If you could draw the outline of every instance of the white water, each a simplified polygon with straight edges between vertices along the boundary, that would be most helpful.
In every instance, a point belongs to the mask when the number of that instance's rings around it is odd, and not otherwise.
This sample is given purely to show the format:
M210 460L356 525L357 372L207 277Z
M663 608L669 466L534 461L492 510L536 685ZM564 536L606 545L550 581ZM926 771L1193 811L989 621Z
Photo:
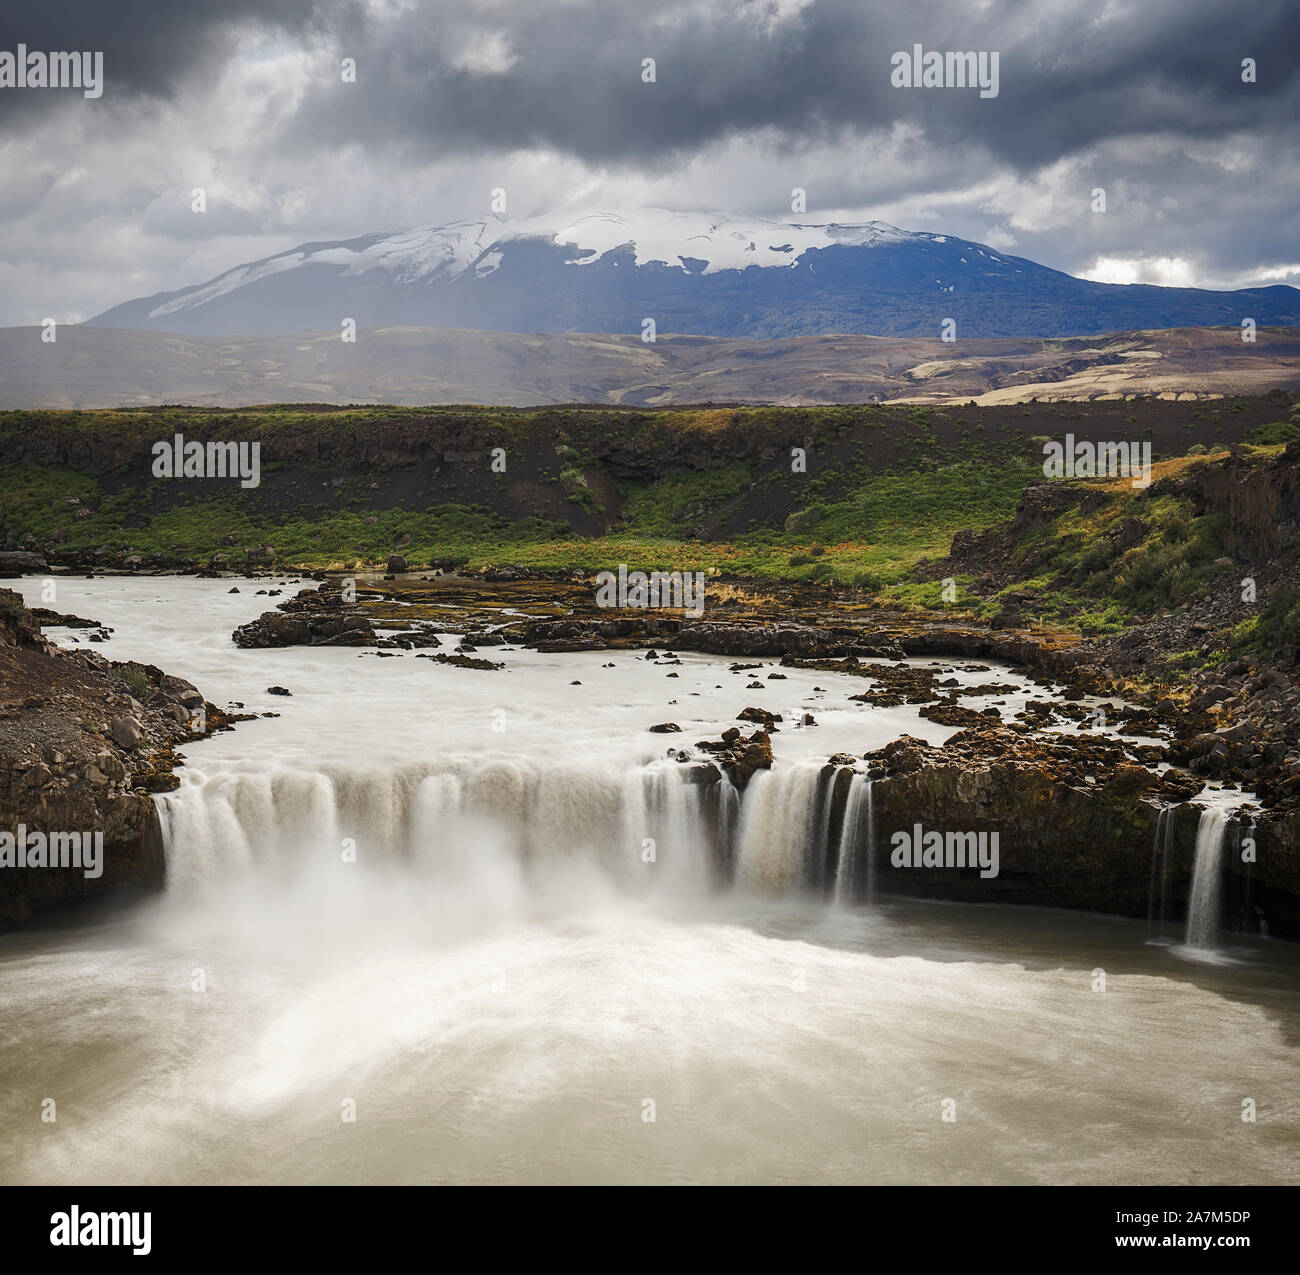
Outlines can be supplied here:
M1216 947L1221 922L1222 902L1223 849L1227 815L1221 807L1209 806L1201 813L1196 837L1192 887L1189 902L1185 942L1190 948L1212 950Z
M677 677L629 655L505 653L502 672L469 671L342 650L235 651L228 632L269 604L222 581L112 580L62 582L56 605L116 626L105 655L144 659L193 679L212 698L282 712L192 746L182 788L161 801L168 827L170 892L108 923L0 936L0 1182L165 1182L1293 1182L1300 1178L1300 1108L1294 1085L1298 968L1291 946L1241 940L1235 966L1194 966L1142 941L1141 923L1043 910L888 902L856 908L871 884L847 879L872 833L871 785L858 773L849 782L833 908L799 897L811 829L825 827L823 760L834 751L863 752L904 731L939 741L950 733L904 709L875 710L847 701L862 681L798 671L758 692L719 659L685 656ZM700 788L663 752L718 733L745 703L812 708L822 726L775 735L777 767L755 779L742 805L725 787ZM1239 1121L1242 1074L1269 1121L1267 1140ZM731 855L737 889L717 890L713 876ZM58 1125L40 1122L42 1099L57 1098ZM682 735L647 735L646 726L670 719ZM942 1099L958 1101L957 1125L940 1121ZM1108 970L1106 994L1091 990L1096 966ZM356 1124L339 1120L343 1100L356 1100ZM1013 681L1004 670L958 678Z
M742 887L779 896L795 892L802 880L806 853L813 842L814 820L824 764L813 762L761 772L752 778L741 807L739 842L740 846L736 878Z
M867 775L859 773L853 776L847 798L838 852L837 869L834 890L834 902L840 908L856 901L859 891L857 876L859 862L866 864L866 883L861 892L869 902L874 894L874 871L875 837L872 780Z
M1148 934L1158 934L1162 929L1166 919L1166 895L1168 876L1168 861L1173 840L1177 807L1165 807L1159 811L1152 845L1152 864L1148 895Z

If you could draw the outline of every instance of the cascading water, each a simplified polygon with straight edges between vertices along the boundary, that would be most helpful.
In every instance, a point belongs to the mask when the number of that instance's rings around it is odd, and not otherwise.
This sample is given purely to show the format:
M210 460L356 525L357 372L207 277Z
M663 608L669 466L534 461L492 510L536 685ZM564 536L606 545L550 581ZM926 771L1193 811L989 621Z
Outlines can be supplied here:
M759 893L792 894L805 884L809 848L815 845L821 826L826 768L824 764L802 764L760 772L750 780L740 810L735 878L738 885Z
M694 783L689 768L660 762L631 770L504 761L446 762L384 771L277 772L272 774L226 773L192 780L160 801L170 890L181 898L242 881L263 885L325 876L350 863L365 870L400 869L445 885L467 885L490 866L533 880L570 869L591 870L623 889L699 895L717 878L736 819L738 798L728 782Z
M784 895L807 891L846 906L872 897L875 838L872 781L864 772L807 763L758 773L742 795L726 778L710 778L699 768L666 761L628 769L529 762L449 760L388 770L197 774L159 802L172 896L193 899L212 889L326 884L344 870L401 872L446 889L503 893L503 875L517 892L559 872L589 872L625 893L696 898L732 882L752 892Z
M835 881L834 900L837 906L849 905L861 898L870 899L873 893L875 837L872 780L867 774L855 773L852 778L846 803L838 857L838 868Z
M648 759L670 695L688 739L718 737L744 702L720 658L687 655L669 689L655 665L623 654L508 651L502 672L465 671L407 655L381 661L345 648L236 650L226 635L267 606L255 583L175 577L63 579L59 606L116 627L114 654L186 675L207 693L284 713L194 744L179 790L156 798L166 828L169 894L95 923L6 934L0 948L0 1183L846 1182L1292 1182L1300 1141L1283 1120L1267 1139L1221 1137L1226 1084L1246 1073L1259 1093L1286 1094L1294 1079L1297 959L1291 944L1258 945L1251 961L1189 979L1129 921L1064 910L972 908L901 898L867 925L808 896L858 903L870 890L871 842L889 843L884 784L825 757L870 752L908 729L928 737L947 729L899 710L834 709L860 679L786 666L781 687L817 709L818 730L775 735L775 764L740 792L700 764ZM1077 994L1099 957L1121 946L1140 995L1110 997L1103 1013L1080 1012ZM984 1094L995 1136L954 1140L930 1109L937 1094ZM1159 849L1170 920L1183 863L1163 843ZM1123 1109L1141 1135L1141 1157L1099 1114ZM71 1109L54 1130L33 1116L50 1095ZM717 892L732 879L786 898ZM291 686L294 699L270 702L261 687ZM641 1113L648 1095L661 1113L649 1134ZM360 1119L341 1125L340 1101L355 1100ZM494 725L500 704L510 705L508 735Z
M1227 820L1226 811L1217 807L1208 807L1202 811L1197 831L1192 886L1188 910L1185 942L1189 947L1209 950L1214 948L1219 930L1222 905L1222 877L1224 836Z
M1157 934L1162 931L1166 920L1168 865L1175 828L1175 814L1178 807L1166 807L1159 810L1152 848L1152 863L1148 897L1148 935Z

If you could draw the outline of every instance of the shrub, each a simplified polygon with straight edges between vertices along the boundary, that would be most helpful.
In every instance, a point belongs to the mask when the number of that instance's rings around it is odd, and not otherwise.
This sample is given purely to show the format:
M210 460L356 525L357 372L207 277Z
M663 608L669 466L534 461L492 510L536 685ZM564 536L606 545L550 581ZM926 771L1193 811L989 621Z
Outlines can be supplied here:
M149 693L149 683L147 674L144 668L138 664L132 663L127 665L119 671L119 675L128 687L133 697L140 701Z
M789 515L785 521L784 528L787 532L796 533L809 529L821 521L827 512L826 508L822 503L817 503Z
M1257 445L1274 445L1288 442L1300 436L1300 427L1290 422L1278 421L1255 427L1246 431L1243 436L1245 441Z
M1277 587L1260 614L1255 636L1262 645L1278 650L1283 647L1300 645L1300 587L1288 586Z

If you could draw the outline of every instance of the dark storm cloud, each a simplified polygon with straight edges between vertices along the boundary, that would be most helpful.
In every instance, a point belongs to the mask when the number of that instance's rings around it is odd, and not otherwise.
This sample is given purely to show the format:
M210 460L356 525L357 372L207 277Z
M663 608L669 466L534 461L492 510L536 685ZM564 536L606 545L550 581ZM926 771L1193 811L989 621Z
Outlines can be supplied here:
M570 0L0 0L0 50L103 51L105 94L0 88L0 323L31 323L48 314L85 318L129 297L176 288L302 243L483 215L493 188L509 187L510 216L561 215L647 204L789 218L791 186L808 189L808 221L880 219L977 240L1072 272L1229 287L1300 276L1300 170L1295 156L1300 90L1300 4L1293 0ZM918 41L928 50L998 53L999 96L982 101L975 90L893 88L890 55ZM1241 58L1258 59L1258 84L1241 83ZM1105 217L1089 210L1095 185L1109 193ZM341 81L340 59L356 59L358 83ZM642 83L641 60L656 59L657 83ZM190 207L193 187L209 196L203 217Z
M15 53L20 42L30 51L96 51L104 53L105 96L86 109L143 98L169 98L195 76L206 74L230 54L240 31L254 26L286 32L296 39L348 34L360 30L359 5L347 0L158 0L6 0L0 12L0 49ZM81 94L64 91L4 89L0 91L0 121L9 130L50 111L81 100Z
M666 6L635 0L575 0L562 4L423 4L388 24L371 26L345 53L358 59L358 83L341 92L326 83L304 105L299 126L304 138L412 143L433 154L546 147L596 164L652 163L741 132L767 128L793 139L816 140L910 121L934 143L976 144L1016 168L1032 168L1108 138L1154 131L1209 138L1246 128L1270 133L1295 124L1300 96L1300 6L1281 0L1251 7L1214 0L1145 0L1126 9L1096 0L1050 6L997 0L982 11L954 3L841 0ZM890 55L916 42L935 50L997 51L1000 56L1000 95L982 101L974 90L899 89L890 85ZM491 32L514 59L505 70L484 69L472 49ZM1258 83L1241 83L1243 57L1258 61ZM641 82L641 59L656 59L657 83Z
M797 144L909 122L935 144L975 145L1018 169L1033 168L1105 139L1152 131L1210 138L1243 128L1268 133L1295 126L1300 95L1300 6L1288 0L1248 5L1212 0L1144 0L1123 8L1106 0L1053 4L995 0L982 7L950 0L723 0L719 3L649 3L645 0L567 0L552 3L426 0L396 15L353 0L130 0L19 1L5 9L0 48L104 51L107 102L169 96L220 65L239 33L256 27L282 32L287 40L357 59L358 83L341 86L333 57L286 142L319 148L353 140L382 145L406 143L432 156L546 148L595 164L654 164L740 133L766 129ZM929 50L997 51L1000 63L1000 94L984 101L972 90L899 89L890 85L890 55L917 42ZM0 90L0 117L12 128L76 96L60 92ZM1258 83L1242 84L1239 63L1247 56L1258 59ZM483 49L508 50L508 66L497 71ZM641 59L655 58L657 83L642 83Z

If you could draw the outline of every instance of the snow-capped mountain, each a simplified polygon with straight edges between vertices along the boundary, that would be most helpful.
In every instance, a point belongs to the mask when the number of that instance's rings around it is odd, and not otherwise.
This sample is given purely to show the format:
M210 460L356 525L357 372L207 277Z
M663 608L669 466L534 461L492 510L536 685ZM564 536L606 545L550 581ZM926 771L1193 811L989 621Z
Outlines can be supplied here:
M1300 323L1300 291L1283 285L1229 292L1091 283L970 241L895 228L884 223L803 224L651 209L631 214L598 213L580 218L464 221L330 243L313 243L234 269L198 286L124 303L90 321L98 325L202 335L253 335L336 329L349 317L361 327L408 325L525 332L638 332L652 318L657 332L760 338L846 333L937 337L945 319L954 319L958 337L1062 336L1141 328L1231 324L1250 317L1259 325Z

